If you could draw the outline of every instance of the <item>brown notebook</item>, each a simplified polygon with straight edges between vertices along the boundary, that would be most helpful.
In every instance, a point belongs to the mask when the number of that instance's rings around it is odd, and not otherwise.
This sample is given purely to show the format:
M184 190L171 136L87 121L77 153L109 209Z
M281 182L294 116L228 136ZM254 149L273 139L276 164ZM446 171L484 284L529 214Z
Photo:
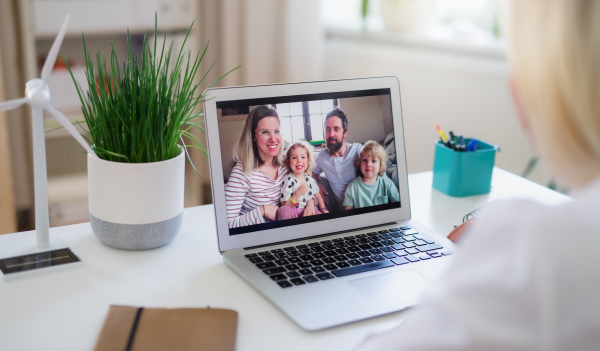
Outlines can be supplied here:
M125 306L111 306L95 347L95 351L122 350L138 351L171 350L189 350L234 351L235 347L237 323L237 312L232 310L205 308L186 308L176 309L154 308L141 308Z

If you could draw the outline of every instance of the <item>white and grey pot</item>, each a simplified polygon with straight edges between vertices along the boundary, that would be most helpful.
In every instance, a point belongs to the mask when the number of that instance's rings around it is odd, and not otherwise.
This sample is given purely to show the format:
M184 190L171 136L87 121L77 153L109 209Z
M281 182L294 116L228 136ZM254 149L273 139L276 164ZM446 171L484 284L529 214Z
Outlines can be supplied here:
M185 152L182 151L177 157L164 161L148 163L126 163L114 162L88 156L89 207L90 213L90 221L94 234L105 244L115 248L133 250L144 250L162 246L170 242L178 233L182 225L184 194Z

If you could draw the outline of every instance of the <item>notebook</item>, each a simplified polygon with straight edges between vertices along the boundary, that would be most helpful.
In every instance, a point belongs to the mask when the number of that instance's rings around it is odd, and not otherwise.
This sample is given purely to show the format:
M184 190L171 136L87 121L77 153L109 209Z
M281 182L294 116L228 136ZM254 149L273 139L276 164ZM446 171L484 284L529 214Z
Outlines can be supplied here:
M237 312L231 310L207 308L180 308L176 309L158 308L146 308L126 306L110 306L108 313L94 349L96 351L121 350L131 351L140 350L150 351L155 350L182 350L234 351L236 342L237 318Z
M204 102L213 199L219 248L225 263L302 328L306 330L318 330L401 310L418 303L421 293L441 274L452 259L452 243L411 218L399 81L394 77L372 78L207 89Z

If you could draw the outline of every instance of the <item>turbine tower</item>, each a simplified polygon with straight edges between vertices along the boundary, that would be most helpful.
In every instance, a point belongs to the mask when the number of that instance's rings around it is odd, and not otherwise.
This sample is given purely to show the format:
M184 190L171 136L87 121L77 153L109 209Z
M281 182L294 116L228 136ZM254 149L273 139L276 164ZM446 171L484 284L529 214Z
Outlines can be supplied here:
M16 243L19 245L6 245L0 248L0 269L4 274L5 279L13 276L32 273L40 268L58 267L68 263L80 262L79 258L74 254L62 240L54 237L51 243L49 235L49 221L45 141L44 118L44 110L48 111L77 141L88 153L97 158L97 156L90 146L77 130L63 114L51 106L50 101L51 95L47 83L54 66L70 20L70 15L67 15L52 45L41 72L41 79L37 78L27 81L25 89L25 97L0 103L0 111L13 109L28 103L32 109L32 126L35 208L35 228L37 239L37 247L32 247L30 243ZM50 271L46 269L42 271Z

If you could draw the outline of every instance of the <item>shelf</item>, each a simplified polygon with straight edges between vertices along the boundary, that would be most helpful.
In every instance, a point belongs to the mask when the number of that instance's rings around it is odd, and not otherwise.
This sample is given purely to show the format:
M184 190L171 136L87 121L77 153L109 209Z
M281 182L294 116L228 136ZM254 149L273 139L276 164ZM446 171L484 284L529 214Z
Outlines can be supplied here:
M71 137L71 136L66 129L62 128L62 125L51 115L46 111L44 111L44 125L46 133L46 140L51 139L67 137ZM56 108L66 116L80 133L81 134L85 134L85 131L77 124L75 124L76 121L80 121L82 126L87 129L87 126L83 115L81 112L81 107L77 106L78 107L64 108Z
M48 179L48 196L49 204L53 205L58 203L85 200L87 201L88 197L88 180L87 173L78 173L76 174L59 175L49 176Z
M87 173L72 174L51 176L48 177L48 194L50 223L51 227L80 223L89 221L88 186L88 180Z
M67 13L72 15L66 36L73 36L80 37L82 31L87 35L125 35L128 27L132 33L144 33L149 30L154 30L155 12L158 17L158 31L186 31L195 18L197 2L190 0L80 0L76 1L70 0L33 0L34 36L38 39L54 39Z
M52 72L48 81L51 97L51 103L53 107L64 114L74 125L79 130L80 134L85 134L84 130L78 125L74 123L79 120L86 129L85 120L81 110L80 100L76 89L70 74L66 68L55 68ZM70 137L70 135L54 117L46 111L44 112L46 139L50 139L66 137ZM83 90L82 94L86 94L88 89L86 80L85 69L80 66L73 66L72 71L74 76Z

